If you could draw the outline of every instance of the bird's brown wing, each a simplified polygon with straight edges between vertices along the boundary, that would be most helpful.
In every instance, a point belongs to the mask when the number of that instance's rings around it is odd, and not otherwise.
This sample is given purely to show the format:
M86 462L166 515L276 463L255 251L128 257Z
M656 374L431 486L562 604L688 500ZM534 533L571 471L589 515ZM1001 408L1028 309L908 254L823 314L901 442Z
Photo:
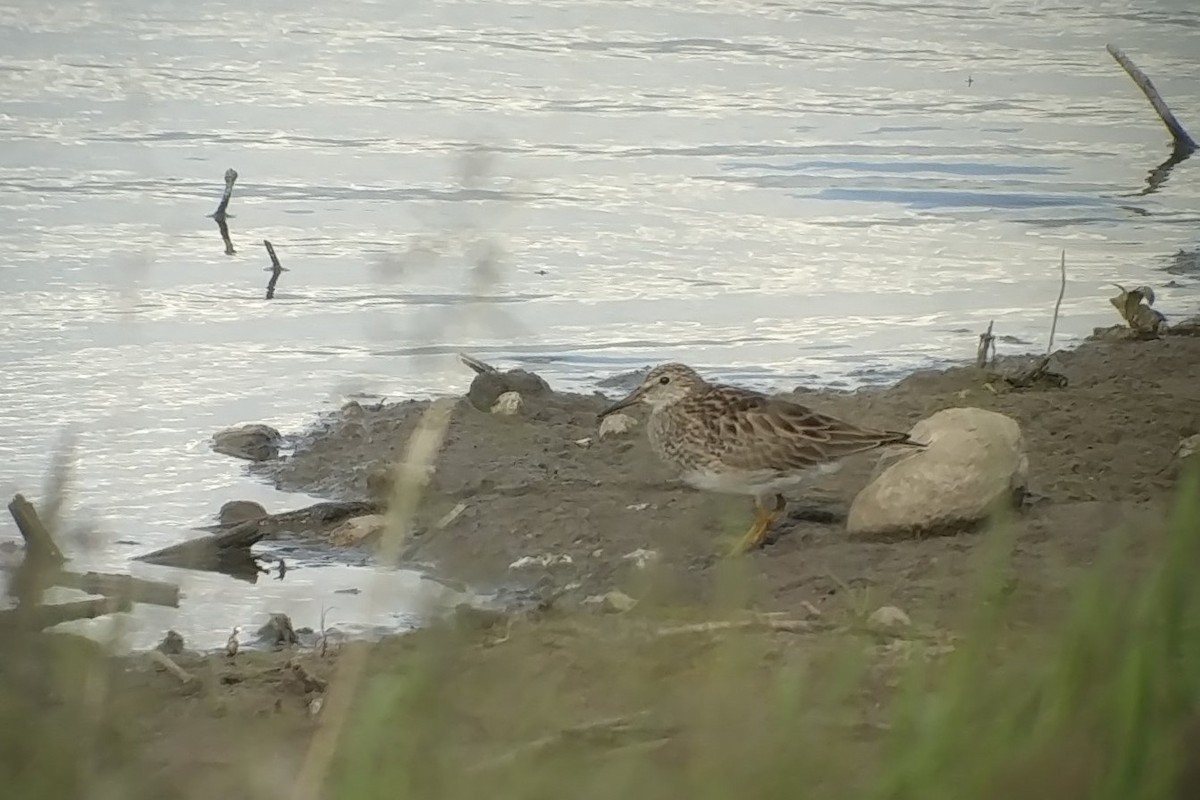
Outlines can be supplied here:
M702 419L707 441L722 452L721 459L727 466L750 470L787 470L800 469L834 461L853 454L893 444L923 445L912 441L906 433L862 427L816 411L795 402L729 387L715 386L709 391L690 400L698 405L696 419Z

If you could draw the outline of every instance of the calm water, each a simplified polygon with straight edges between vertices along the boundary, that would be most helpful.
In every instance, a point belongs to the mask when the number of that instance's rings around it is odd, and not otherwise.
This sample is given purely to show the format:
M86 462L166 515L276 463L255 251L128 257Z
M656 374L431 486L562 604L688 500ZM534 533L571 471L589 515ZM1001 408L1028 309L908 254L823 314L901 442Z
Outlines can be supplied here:
M464 349L494 362L532 366L561 387L591 387L596 378L664 359L684 359L724 378L762 384L886 382L912 368L972 356L976 333L993 317L1009 351L1045 346L1063 247L1070 278L1058 331L1065 345L1112 321L1109 282L1154 284L1167 314L1195 311L1197 281L1164 273L1171 255L1200 245L1199 158L1179 165L1159 191L1144 194L1147 173L1169 154L1166 133L1139 92L1103 48L1113 40L1142 65L1194 135L1200 134L1200 11L1192 0L1097 2L791 2L577 0L348 3L306 12L283 2L195 3L172 0L45 5L11 0L0 7L0 394L0 493L38 495L57 439L68 425L81 435L72 519L97 523L100 547L79 557L84 566L125 569L128 556L178 540L230 498L258 499L274 511L308 502L247 480L242 464L207 450L211 431L248 420L294 429L353 394L399 397L465 389L470 373L434 356ZM188 606L139 616L135 639L151 643L170 625L207 644L275 609L315 626L318 607L334 605L329 624L407 625L429 585L404 572L388 580L382 604L334 591L365 586L369 567L303 568L256 585L138 565L135 572L183 581ZM480 323L469 330L458 322L472 280L461 257L395 272L387 259L466 223L501 252ZM239 170L229 224L236 253L228 256L212 219L226 167ZM264 303L264 237L273 241L286 268L276 301ZM491 147L490 172L478 181L461 178L466 143Z

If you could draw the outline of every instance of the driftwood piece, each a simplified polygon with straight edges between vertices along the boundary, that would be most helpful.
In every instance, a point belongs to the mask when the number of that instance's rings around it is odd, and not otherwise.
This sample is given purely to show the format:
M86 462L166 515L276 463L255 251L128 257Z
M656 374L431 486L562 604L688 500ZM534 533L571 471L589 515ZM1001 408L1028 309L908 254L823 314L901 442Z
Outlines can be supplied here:
M91 594L109 597L125 597L135 603L142 603L178 608L180 596L179 586L170 583L139 578L127 575L92 572L83 573L63 572L50 576L53 585L76 589Z
M1118 62L1144 94L1172 136L1176 152L1189 154L1197 150L1197 145L1171 111L1147 75L1118 47L1110 43L1105 47L1110 55Z
M257 564L249 549L266 535L256 520L249 520L221 533L203 536L139 556L135 560L162 565L188 569L222 572L240 577L248 577L248 572L252 572L256 580L258 569Z
M1038 358L1030 367L1003 375L1002 379L1010 388L1035 388L1040 386L1050 388L1065 388L1068 384L1068 380L1064 375L1049 370L1050 356L1046 355Z
M288 269L282 267L273 247L272 243L264 238L263 242L273 265L268 269L272 274L267 286L266 293L266 299L269 300L273 299L277 283L282 273Z
M7 507L26 543L26 560L36 559L44 563L61 564L66 560L41 520L35 506L18 492Z
M198 678L182 668L172 659L164 653L158 650L151 650L148 654L149 659L164 669L178 679L181 684L186 688L197 688L201 685Z
M311 673L305 666L298 661L293 659L288 662L288 666L302 687L305 693L314 692L324 692L328 686L328 682L324 679Z
M52 605L23 606L12 610L0 611L0 627L5 625L34 630L38 630L66 622L81 619L89 619L110 614L130 611L133 603L127 598L105 597Z

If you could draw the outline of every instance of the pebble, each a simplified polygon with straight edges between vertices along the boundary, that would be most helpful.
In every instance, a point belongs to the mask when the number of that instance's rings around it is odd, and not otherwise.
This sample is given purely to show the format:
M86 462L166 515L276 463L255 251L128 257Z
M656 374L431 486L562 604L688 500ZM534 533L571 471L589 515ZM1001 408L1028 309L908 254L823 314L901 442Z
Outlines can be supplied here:
M622 556L622 559L634 562L636 568L642 568L655 561L659 558L659 553L655 550L639 548Z

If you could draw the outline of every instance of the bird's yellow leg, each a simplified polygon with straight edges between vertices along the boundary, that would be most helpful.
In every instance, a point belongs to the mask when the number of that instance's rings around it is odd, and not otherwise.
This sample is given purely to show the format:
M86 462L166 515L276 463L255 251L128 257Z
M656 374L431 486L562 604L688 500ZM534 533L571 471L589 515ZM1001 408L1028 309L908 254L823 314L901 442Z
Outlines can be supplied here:
M740 555L758 547L762 544L772 524L783 511L784 503L782 496L776 496L774 503L776 507L770 510L764 509L756 500L755 507L755 520L749 529L737 543L730 549L729 556L735 556Z

